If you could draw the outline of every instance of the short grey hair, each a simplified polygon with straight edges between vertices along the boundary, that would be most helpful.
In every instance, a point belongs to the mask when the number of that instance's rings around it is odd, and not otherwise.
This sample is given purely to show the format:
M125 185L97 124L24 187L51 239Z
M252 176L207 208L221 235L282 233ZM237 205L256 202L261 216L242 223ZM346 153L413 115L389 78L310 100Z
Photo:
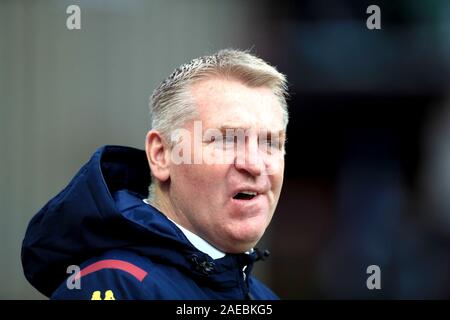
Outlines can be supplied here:
M283 120L286 128L288 121L288 115L286 99L287 95L287 82L285 76L263 60L246 51L226 49L212 55L200 57L180 66L155 89L151 97L150 106L151 125L152 129L158 130L164 137L168 139L172 130L181 127L188 121L194 119L197 115L195 104L189 89L196 82L216 76L229 77L241 81L249 87L269 87L279 99L283 110Z
M223 77L237 80L250 87L269 87L279 99L283 114L283 122L285 130L288 123L288 110L286 101L287 95L287 78L275 68L247 50L223 49L211 55L199 57L179 67L155 89L150 99L150 106L151 128L159 131L162 135L171 145L170 138L172 130L182 127L185 123L198 117L194 99L190 91L191 86L199 81L215 77ZM150 188L150 200L154 191L153 182Z

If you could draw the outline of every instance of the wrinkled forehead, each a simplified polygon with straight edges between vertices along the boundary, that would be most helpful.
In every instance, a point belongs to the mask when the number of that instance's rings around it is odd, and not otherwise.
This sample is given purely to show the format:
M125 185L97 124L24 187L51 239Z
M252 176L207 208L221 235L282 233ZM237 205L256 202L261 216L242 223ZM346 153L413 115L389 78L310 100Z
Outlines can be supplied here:
M197 110L204 127L215 128L242 128L248 130L264 130L277 131L284 130L283 115L283 110L279 99L269 87L249 87L238 81L214 79L210 79L193 86L192 91Z

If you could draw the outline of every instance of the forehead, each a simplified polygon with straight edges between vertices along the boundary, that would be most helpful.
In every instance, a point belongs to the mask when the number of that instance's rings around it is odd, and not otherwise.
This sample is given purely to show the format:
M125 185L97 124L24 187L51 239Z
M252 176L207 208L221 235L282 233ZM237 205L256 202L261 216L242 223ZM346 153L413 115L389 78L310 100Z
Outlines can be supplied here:
M249 87L237 80L230 79L212 78L213 79L204 80L194 84L191 89L200 118L203 122L204 127L225 127L260 129L275 131L283 130L283 114L281 105L278 98L269 87Z

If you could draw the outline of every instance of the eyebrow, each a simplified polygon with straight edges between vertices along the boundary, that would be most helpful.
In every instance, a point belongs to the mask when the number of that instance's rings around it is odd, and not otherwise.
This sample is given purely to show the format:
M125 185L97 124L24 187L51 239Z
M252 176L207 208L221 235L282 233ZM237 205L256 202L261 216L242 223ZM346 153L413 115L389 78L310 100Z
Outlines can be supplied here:
M233 126L223 125L219 127L219 131L223 132L222 133L222 134L226 135L228 129L229 130L246 130L251 128L248 126L241 126L237 127ZM284 129L280 129L282 130L274 131L267 130L267 134L270 135L279 136L277 137L281 140L285 140L286 135L286 131Z
M227 129L242 129L246 130L251 128L251 126L243 125L237 124L239 125L233 124L222 124L218 129L222 131L222 130ZM282 129L278 132L284 131L286 130ZM270 130L267 131L270 132Z
M227 129L234 129L232 130L239 129L243 129L245 130L250 129L250 126L242 126L238 125L238 126L233 125L229 125L225 124L226 125L221 125L219 128L220 131L225 131Z

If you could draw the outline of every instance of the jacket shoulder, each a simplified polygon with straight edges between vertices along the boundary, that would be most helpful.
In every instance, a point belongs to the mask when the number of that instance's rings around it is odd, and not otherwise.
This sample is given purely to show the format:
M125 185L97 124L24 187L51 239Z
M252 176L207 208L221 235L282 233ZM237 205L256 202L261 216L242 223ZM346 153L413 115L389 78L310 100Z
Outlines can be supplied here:
M152 294L145 288L144 283L152 270L152 263L147 259L132 252L120 250L114 250L87 261L74 271L58 288L52 295L50 299L60 299L67 300L71 299L82 300L112 300L135 299L152 299Z

